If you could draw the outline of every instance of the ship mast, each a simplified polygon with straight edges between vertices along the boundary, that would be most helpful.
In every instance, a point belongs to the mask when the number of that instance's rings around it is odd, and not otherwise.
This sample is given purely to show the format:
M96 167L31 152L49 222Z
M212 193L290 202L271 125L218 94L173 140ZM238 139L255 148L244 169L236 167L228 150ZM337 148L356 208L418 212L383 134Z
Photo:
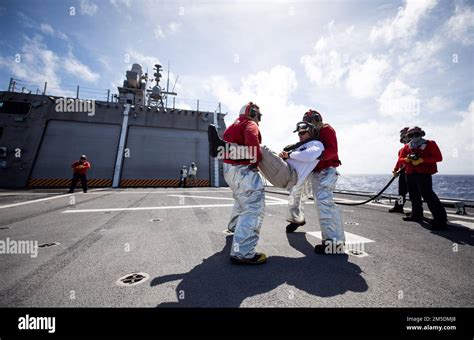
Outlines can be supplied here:
M169 68L168 71L168 75L167 90L163 91L159 84L162 77L162 72L163 70L161 64L155 64L154 67L155 73L153 74L155 78L155 84L152 88L147 90L148 96L147 106L159 107L164 108L166 107L163 100L167 101L167 95L177 96L177 93L172 91L170 93L169 88Z

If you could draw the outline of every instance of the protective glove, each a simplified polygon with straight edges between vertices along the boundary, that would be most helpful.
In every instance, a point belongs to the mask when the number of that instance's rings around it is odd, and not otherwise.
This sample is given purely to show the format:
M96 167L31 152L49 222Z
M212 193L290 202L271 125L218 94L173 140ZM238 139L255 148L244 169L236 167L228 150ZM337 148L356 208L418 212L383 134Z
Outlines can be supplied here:
M422 163L423 163L423 159L421 157L416 160L412 160L412 165L416 166Z

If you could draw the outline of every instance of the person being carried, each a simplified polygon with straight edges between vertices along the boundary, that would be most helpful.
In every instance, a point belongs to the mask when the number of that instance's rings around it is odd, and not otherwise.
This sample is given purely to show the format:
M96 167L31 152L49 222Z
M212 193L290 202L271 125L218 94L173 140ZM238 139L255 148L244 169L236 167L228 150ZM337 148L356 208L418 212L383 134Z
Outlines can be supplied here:
M314 129L314 125L304 122L299 122L293 132L298 132L300 142L285 147L283 151L278 154L266 146L259 147L259 151L261 158L258 162L258 170L268 179L270 183L276 187L283 188L291 191L296 186L300 187L300 192L304 185L305 181L315 167L318 163L318 157L320 157L324 149L324 145L313 136ZM217 149L220 148L231 151L233 147L238 148L239 144L225 142L218 136L215 128L211 125L209 129L209 136L211 152L211 156L218 155ZM253 162L253 159L239 157L236 160L227 153L225 159L228 160Z
M291 223L287 227L287 232L292 232L298 227L305 224L302 202L302 192L306 184L311 177L313 169L318 165L319 158L324 150L324 146L315 136L315 126L309 123L303 122L298 122L294 132L298 132L300 141L295 144L287 146L278 156L266 146L262 146L262 160L259 167L262 174L275 186L289 190L289 196L287 216L286 220Z

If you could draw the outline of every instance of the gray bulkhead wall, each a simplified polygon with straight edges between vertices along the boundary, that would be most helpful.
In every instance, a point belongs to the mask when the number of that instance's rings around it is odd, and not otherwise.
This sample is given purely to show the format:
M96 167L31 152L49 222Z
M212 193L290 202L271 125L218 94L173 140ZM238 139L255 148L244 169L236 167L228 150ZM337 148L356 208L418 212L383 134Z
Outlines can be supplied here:
M91 165L91 169L88 172L88 178L107 179L112 179L114 168L120 131L120 125L99 123L68 121L51 120L48 123L31 176L32 179L39 178L70 178L72 174L71 163L79 159L81 154L86 154Z
M141 126L129 126L127 142L126 147L129 151L129 157L125 157L121 179L179 179L180 170L184 164L188 169L193 161L198 168L197 177L199 179L209 180L209 157L207 132L203 131L184 130L180 130L169 128L147 127Z

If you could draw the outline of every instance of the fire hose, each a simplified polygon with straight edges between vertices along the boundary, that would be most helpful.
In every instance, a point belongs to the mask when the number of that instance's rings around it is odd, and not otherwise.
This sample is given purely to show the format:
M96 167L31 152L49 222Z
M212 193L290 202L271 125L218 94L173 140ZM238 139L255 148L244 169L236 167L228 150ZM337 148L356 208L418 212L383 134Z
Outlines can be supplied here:
M364 201L360 202L347 203L339 202L335 202L339 205L353 206L362 205L367 203L377 198L384 192L399 175L399 174L402 169L400 169L384 187L384 188L375 195L371 197Z

